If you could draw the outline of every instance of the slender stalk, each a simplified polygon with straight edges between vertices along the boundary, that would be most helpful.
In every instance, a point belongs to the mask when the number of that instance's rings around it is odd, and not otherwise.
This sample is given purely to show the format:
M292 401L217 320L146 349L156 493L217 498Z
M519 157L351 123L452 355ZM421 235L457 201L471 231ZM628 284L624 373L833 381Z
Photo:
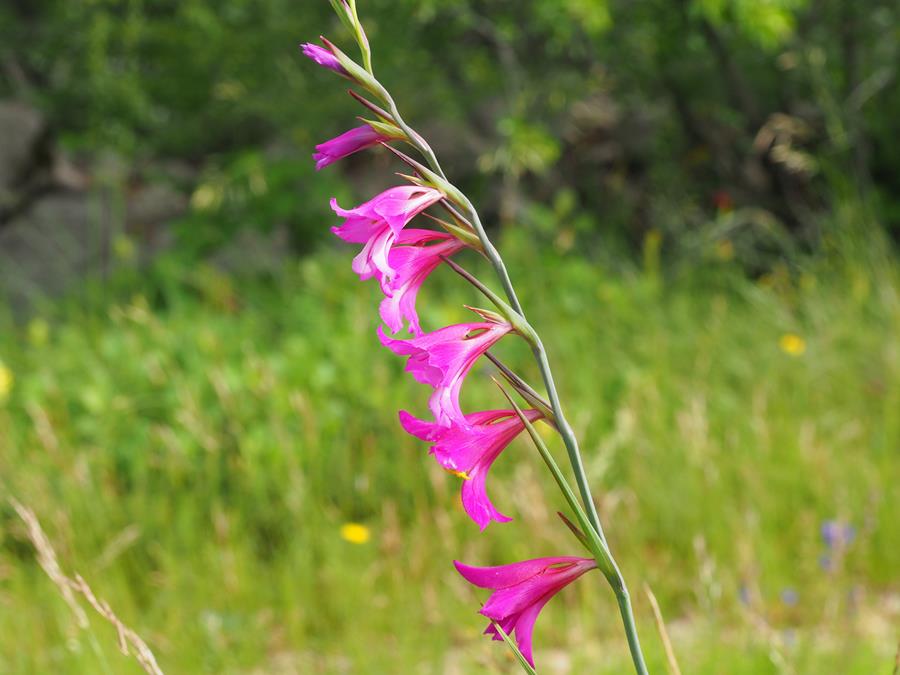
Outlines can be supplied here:
M650 586L645 581L643 588L651 606L666 656L670 675L681 675L680 667L667 629L657 600Z
M558 430L566 448L579 491L591 524L604 543L606 539L587 478L577 439L573 430L564 415L547 354L542 342L535 333L535 340L532 349L544 382L556 420Z
M559 426L559 431L566 447L583 501L592 525L605 543L605 537L587 480L577 440L573 430L564 417L546 351L535 330L528 324L531 331L530 341L533 345L533 351L547 389L553 411ZM491 263L497 274L513 309L527 323L521 304L515 292L511 279L499 253L487 235L476 209L470 200L466 198L466 209L484 250L485 255ZM432 169L444 179L448 180L433 150L403 119L394 100L384 88L379 92L388 106L396 124L404 131L424 157Z
M622 585L618 588L614 588L627 638L630 652L636 671L640 675L648 675L648 672L641 649L629 594L629 593L620 572L619 577Z
M503 260L487 234L476 209L468 197L462 194L464 209L481 243L484 254L494 269L512 308L516 313L525 327L525 337L530 343L549 397L558 430L566 448L569 459L589 522L609 555L615 573L609 580L616 596L635 670L638 675L644 675L648 673L641 649L630 598L624 579L609 550L586 474L577 439L573 430L564 416L547 354L540 337L527 320ZM377 83L378 94L387 106L396 124L420 152L434 172L452 186L432 149L424 139L404 121L394 100L384 87Z
M484 253L495 270L513 309L524 319L524 313L504 263L499 253L487 235L478 213L471 201L465 195L465 208L482 245ZM397 126L406 133L411 142L421 153L433 171L450 183L434 152L425 140L403 120L395 101L386 89L382 87L379 92L383 100L387 104Z
M619 568L611 553L605 540L590 527L591 523L545 444L530 422L503 387L495 380L504 395L512 406L524 425L574 513L581 527L585 529L586 539L582 541L595 558L599 568L606 578L616 595L633 662L638 675L648 675L641 648L627 586Z
M524 312L516 294L507 270L498 251L488 237L474 206L466 197L466 206L473 225L481 241L485 255L491 263L496 272L513 309L525 320Z

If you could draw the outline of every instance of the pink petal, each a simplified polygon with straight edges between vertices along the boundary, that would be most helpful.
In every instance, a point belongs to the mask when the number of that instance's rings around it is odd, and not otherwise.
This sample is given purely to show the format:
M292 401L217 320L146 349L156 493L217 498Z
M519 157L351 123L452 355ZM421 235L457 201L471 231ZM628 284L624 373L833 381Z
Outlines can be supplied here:
M408 321L410 332L417 336L423 335L415 307L418 291L428 277L443 261L466 246L447 234L440 243L429 245L397 246L392 249L389 258L390 265L396 272L391 278L383 277L381 287L386 296L379 306L380 316L393 334L403 329L404 321ZM421 242L425 237L416 237ZM431 236L432 241L438 237Z
M554 594L589 570L597 566L594 560L582 558L557 558L553 564L545 567L542 571L519 583L496 590L481 610L484 615L495 619L522 612L531 604L548 593Z
M518 648L533 667L532 641L534 625L539 614L548 601L560 590L589 570L596 568L596 563L593 559L572 557L551 557L531 560L495 567L477 568L454 562L459 573L468 581L478 587L496 589L480 612L495 622L508 634L514 633ZM496 626L492 623L485 629L485 634L493 636L495 640L500 639Z
M408 356L406 370L414 375L416 381L434 386L434 391L429 400L429 406L438 424L449 426L454 422L467 426L465 418L459 407L459 393L466 375L477 359L497 341L513 329L509 324L484 322L449 326L409 340L395 340L386 336L380 326L377 333L381 342L397 354Z
M303 53L318 64L335 72L344 76L348 76L348 74L339 61L330 51L316 45L309 43L305 43L301 45Z
M399 416L402 427L408 433L422 440L429 441L434 439L436 434L446 432L446 428L439 425L421 420L415 417L406 411L400 411Z
M577 560L573 558L540 558L494 567L473 567L457 562L453 562L459 573L470 583L480 588L493 589L506 588L523 582L540 573L549 566L559 562Z
M398 235L397 244L405 246L425 244L426 243L439 240L450 240L454 237L447 233L429 230L406 228Z
M532 667L535 667L533 656L532 638L534 626L538 616L542 609L553 596L553 593L549 593L523 611L516 620L514 629L517 646L522 654Z
M383 136L375 131L367 124L350 130L337 137L316 146L316 152L313 156L316 161L316 169L319 170L343 158L384 141L389 140L387 136Z
M504 515L494 507L487 494L485 484L487 469L476 470L468 474L468 478L463 481L461 491L461 498L464 509L468 516L477 523L481 531L485 530L491 521L501 522L509 522L513 519Z

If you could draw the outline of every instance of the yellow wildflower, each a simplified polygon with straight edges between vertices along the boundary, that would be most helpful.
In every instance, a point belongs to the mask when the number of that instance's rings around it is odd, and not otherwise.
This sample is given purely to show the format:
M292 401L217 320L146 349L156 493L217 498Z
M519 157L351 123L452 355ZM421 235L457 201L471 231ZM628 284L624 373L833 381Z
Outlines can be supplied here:
M788 355L797 357L803 355L806 350L806 343L804 339L798 335L790 333L782 335L779 341L779 345L782 351Z
M340 527L340 536L346 541L353 544L361 545L367 543L371 537L371 533L368 527L357 523L346 523Z
M11 370L0 360L0 404L6 401L13 387L14 381L14 376Z

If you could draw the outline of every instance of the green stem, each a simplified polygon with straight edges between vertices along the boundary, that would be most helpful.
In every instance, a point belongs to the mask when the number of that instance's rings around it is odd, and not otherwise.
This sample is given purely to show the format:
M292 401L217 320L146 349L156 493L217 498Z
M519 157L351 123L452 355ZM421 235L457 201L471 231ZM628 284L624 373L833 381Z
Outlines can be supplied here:
M597 532L592 529L588 516L578 501L543 440L515 402L501 385L501 391L512 406L524 425L573 512L584 533L584 539L579 538L592 554L615 594L618 602L626 635L635 669L638 675L648 675L640 645L629 594L623 576L606 543Z
M479 238L485 255L494 269L503 287L512 308L518 314L526 328L526 338L530 343L547 391L560 435L563 440L589 522L602 542L615 573L608 580L615 592L632 658L637 675L644 675L648 673L641 649L630 598L624 579L608 547L588 482L576 436L564 415L547 354L540 337L527 321L502 258L488 236L473 203L464 195L464 207ZM380 84L378 93L388 107L396 125L405 133L412 144L418 149L433 171L449 183L447 178L435 154L427 142L404 121L394 100Z
M466 196L464 206L482 245L483 251L495 270L513 309L524 319L524 312L516 294L507 270L499 253L487 235L478 213L471 201ZM421 153L433 171L449 183L448 179L431 147L403 119L395 102L389 93L382 87L379 93L388 107L396 125L405 133L410 141Z
M648 671L645 663L640 644L629 594L625 583L620 574L618 575L622 585L618 589L614 588L627 638L630 652L636 671L640 675L648 675Z
M534 332L532 350L545 384L560 435L564 443L582 500L591 524L603 542L607 543L587 478L577 439L573 430L564 415L547 354L542 342L538 335Z

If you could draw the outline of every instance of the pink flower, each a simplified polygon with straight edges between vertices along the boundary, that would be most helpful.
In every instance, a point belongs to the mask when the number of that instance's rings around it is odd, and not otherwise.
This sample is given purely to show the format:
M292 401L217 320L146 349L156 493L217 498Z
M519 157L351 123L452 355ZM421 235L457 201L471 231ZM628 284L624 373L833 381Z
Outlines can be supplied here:
M332 209L345 220L342 226L332 228L332 232L345 241L365 244L361 252L354 258L352 268L364 281L379 274L379 278L393 279L394 271L389 262L389 252L401 231L413 218L442 199L443 195L435 189L412 186L402 186L389 189L368 202L350 210L340 209L335 198L331 200Z
M498 522L507 522L512 520L495 509L487 494L485 484L487 474L494 462L508 445L524 428L524 424L513 410L497 410L474 413L466 416L467 427L455 425L449 428L417 419L404 410L399 413L401 424L407 432L423 440L434 442L431 452L442 467L451 472L462 476L464 480L461 491L462 503L467 514L484 530L492 520ZM524 413L527 419L532 422L542 417L541 412L530 410Z
M335 72L345 77L350 76L340 63L336 56L330 51L317 45L309 43L305 43L301 45L303 53L318 64Z
M453 423L466 427L470 426L459 407L459 395L465 377L478 358L500 339L514 329L509 323L486 322L453 325L407 340L397 340L388 338L379 326L378 333L381 342L395 353L409 357L406 369L418 382L435 387L428 404L439 426L450 427Z
M525 658L534 666L532 651L532 635L535 622L542 608L556 593L588 571L597 567L593 559L574 557L551 557L526 561L502 566L479 568L454 562L459 573L469 582L478 587L495 590L479 613L495 621L508 635L515 632L517 646ZM485 632L497 640L502 639L492 623Z
M422 335L415 306L418 292L425 280L442 263L442 257L449 257L465 247L463 243L451 235L427 230L405 230L397 239L396 244L409 244L392 248L388 257L389 266L395 270L393 278L382 277L381 282L382 289L386 296L379 306L380 316L393 334L403 329L404 321L408 321L410 332L417 336ZM441 242L427 245L430 242Z
M316 146L316 153L312 156L316 162L316 169L319 170L337 161L362 150L388 140L389 138L375 131L367 124L348 131L335 138Z

